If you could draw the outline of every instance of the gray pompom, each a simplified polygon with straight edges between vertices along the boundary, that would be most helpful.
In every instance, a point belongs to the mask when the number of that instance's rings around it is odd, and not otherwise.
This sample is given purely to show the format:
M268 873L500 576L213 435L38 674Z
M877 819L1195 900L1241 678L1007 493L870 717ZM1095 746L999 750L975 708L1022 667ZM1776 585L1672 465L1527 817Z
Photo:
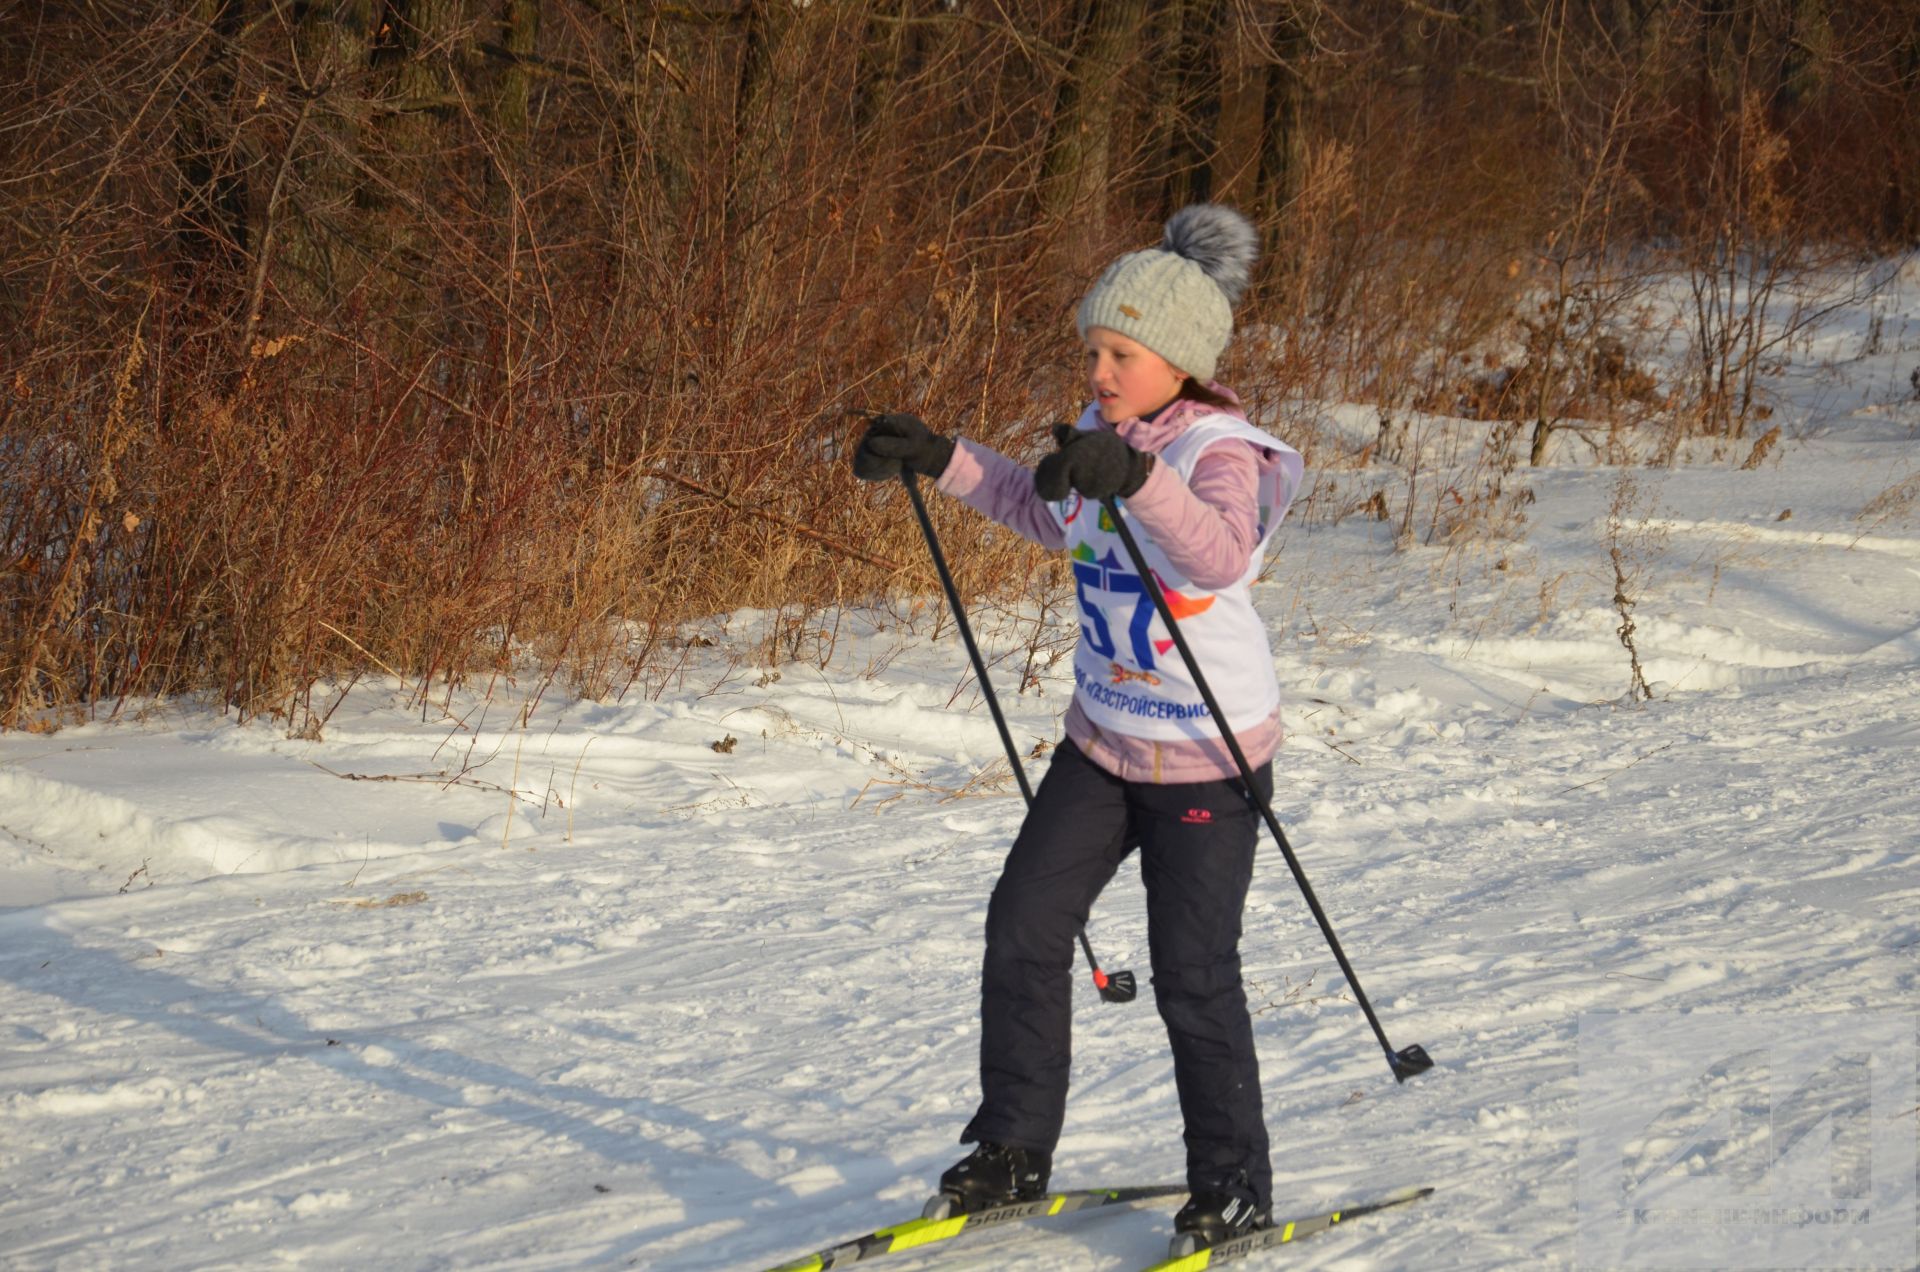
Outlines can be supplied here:
M1176 212L1167 223L1160 248L1192 261L1219 286L1231 306L1236 304L1250 283L1252 266L1258 254L1258 234L1246 217L1222 204L1193 204Z

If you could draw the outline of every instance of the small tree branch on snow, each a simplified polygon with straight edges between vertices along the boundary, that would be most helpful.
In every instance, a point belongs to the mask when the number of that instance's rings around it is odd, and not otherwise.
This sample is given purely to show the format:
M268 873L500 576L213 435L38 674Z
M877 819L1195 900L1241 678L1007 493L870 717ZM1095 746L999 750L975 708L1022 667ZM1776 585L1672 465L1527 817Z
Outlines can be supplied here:
M1617 628L1617 635L1630 657L1631 675L1628 694L1631 700L1651 700L1652 692L1646 681L1633 637L1636 627L1631 612L1633 601L1627 593L1628 582L1621 551L1616 541L1609 548L1615 574L1615 588L1613 602L1622 619L1621 625Z
M1636 627L1632 614L1635 599L1631 593L1632 577L1637 571L1630 569L1622 544L1625 516L1636 498L1636 486L1631 474L1623 474L1615 488L1607 522L1607 544L1614 575L1613 604L1622 621L1616 632L1621 643L1629 654L1631 673L1627 696L1630 702L1650 700L1653 695L1644 675L1634 639Z

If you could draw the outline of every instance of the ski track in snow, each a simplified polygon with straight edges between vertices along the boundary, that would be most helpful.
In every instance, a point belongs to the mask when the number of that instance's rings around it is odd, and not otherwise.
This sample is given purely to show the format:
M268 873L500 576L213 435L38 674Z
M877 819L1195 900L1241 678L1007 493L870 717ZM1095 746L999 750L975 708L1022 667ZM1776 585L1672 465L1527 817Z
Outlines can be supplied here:
M987 893L1022 811L992 731L954 639L851 627L826 668L751 666L756 616L738 614L656 699L541 707L525 731L507 728L519 700L456 694L446 718L362 688L310 743L185 707L155 708L143 722L0 738L0 1259L9 1267L764 1267L918 1210L975 1100L976 976ZM1639 474L1648 502L1620 531L1640 568L1636 639L1657 699L1631 709L1605 541L1612 472L1568 467L1526 474L1537 493L1524 539L1466 550L1393 550L1385 526L1289 526L1260 592L1289 704L1276 807L1395 1044L1423 1043L1438 1068L1397 1088L1272 845L1249 902L1244 950L1282 1211L1308 1212L1422 1182L1435 1196L1247 1264L1306 1268L1574 1267L1578 1019L1592 1012L1828 1013L1913 1007L1920 971L1920 520L1860 521L1861 507L1912 466L1919 407L1834 412L1755 473L1725 461ZM1178 1181L1182 1160L1170 1062L1152 1005L1100 1005L1078 970L1074 1090L1054 1178L1061 1185ZM1146 1207L984 1234L892 1267L1126 1269L1162 1250L1172 1207ZM1107 966L1146 972L1143 898L1130 865L1096 906L1090 935ZM1007 709L1022 747L1054 737L1070 685L1063 661ZM1016 682L1018 633L991 638L1001 685Z

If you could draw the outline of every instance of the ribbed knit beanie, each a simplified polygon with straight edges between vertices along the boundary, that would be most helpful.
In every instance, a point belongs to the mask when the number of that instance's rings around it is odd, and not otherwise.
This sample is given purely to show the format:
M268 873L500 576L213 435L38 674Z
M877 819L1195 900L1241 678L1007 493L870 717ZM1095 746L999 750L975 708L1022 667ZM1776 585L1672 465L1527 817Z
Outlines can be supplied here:
M1219 357L1233 334L1232 309L1248 286L1259 246L1255 228L1238 212L1217 204L1195 204L1179 210L1168 221L1159 247L1122 255L1108 267L1082 300L1076 322L1083 341L1090 327L1108 327L1152 350L1178 369L1204 383L1212 379Z

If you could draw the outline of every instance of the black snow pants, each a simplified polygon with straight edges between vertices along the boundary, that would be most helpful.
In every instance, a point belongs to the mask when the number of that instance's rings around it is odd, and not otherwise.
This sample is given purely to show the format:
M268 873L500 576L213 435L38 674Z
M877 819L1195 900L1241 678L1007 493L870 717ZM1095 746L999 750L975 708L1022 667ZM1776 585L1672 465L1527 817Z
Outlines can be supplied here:
M1185 1125L1189 1188L1246 1194L1263 1209L1270 1204L1271 1173L1252 1029L1242 985L1238 945L1260 821L1237 780L1163 785L1124 781L1095 766L1070 740L1061 743L1012 848L991 898L987 921L982 1011L982 1105L961 1136L963 1142L988 1141L1052 1153L1062 1129L1070 1066L1070 1000L1077 936L1093 902L1127 855L1138 846L1147 898L1153 991L1171 1043L1177 1092ZM1271 799L1271 765L1255 770L1257 793Z

